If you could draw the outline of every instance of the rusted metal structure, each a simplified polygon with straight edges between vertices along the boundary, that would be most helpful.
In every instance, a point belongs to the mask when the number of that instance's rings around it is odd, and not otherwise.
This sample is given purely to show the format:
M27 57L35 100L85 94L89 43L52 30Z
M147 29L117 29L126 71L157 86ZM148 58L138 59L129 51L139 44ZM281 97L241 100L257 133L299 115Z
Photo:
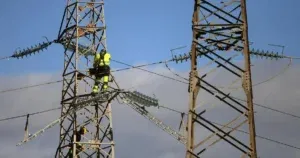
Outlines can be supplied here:
M191 67L189 93L190 93L189 111L187 125L187 135L186 158L199 158L207 149L221 140L224 141L242 153L244 157L257 158L256 148L254 115L253 111L252 90L249 48L247 16L246 9L246 4L245 0L195 0L193 16L193 39L190 57L191 57ZM235 115L240 114L233 119L228 119L224 113L224 119L230 120L225 127L219 127L207 119L206 114L206 110L197 111L196 102L198 93L200 89L216 97L224 106L228 105ZM232 92L228 92L229 88L222 89L212 83L209 83L206 78L217 68L225 70L231 74L230 80L227 84L231 85L240 81L239 85L244 91L245 97L247 101L247 106L230 96ZM204 72L198 76L197 67L197 56L200 56L201 62L212 62L216 64L213 71ZM248 121L248 128L250 135L248 140L241 140L232 134L232 132L246 123ZM199 126L213 133L201 141L195 138L201 134L203 129L195 131ZM232 59L240 54L244 57L238 59L244 63L243 69L240 63L234 63ZM213 138L217 138L212 143L208 144ZM235 78L234 82L231 81ZM225 52L227 54L221 54ZM226 80L222 78L221 80Z
M58 36L56 40L44 42L32 47L15 52L12 56L0 59L15 58L20 58L37 53L47 48L53 43L57 43L61 44L65 47L64 58L63 84L61 117L55 120L42 129L28 137L28 114L25 129L24 140L17 144L19 146L37 137L56 124L60 123L60 140L55 157L103 157L110 157L114 158L114 148L110 102L120 93L126 94L121 97L123 101L137 112L146 118L180 142L186 145L187 150L186 155L187 158L197 157L211 146L222 140L228 143L240 151L246 156L253 158L257 157L256 151L255 128L253 110L250 61L250 54L263 57L271 58L291 58L286 56L257 50L250 51L248 38L246 4L244 0L229 0L225 1L217 0L195 0L193 16L193 40L190 54L175 56L171 59L164 62L191 60L191 67L189 88L190 98L189 111L187 125L187 136L186 138L178 132L174 130L155 117L144 108L159 105L157 100L138 92L121 91L119 88L115 89L111 87L107 99L101 94L95 97L90 95L91 91L91 87L94 83L94 79L85 71L92 66L93 55L103 49L107 50L106 41L104 11L104 4L103 0L92 0L88 1L72 0L68 0ZM241 81L247 101L246 106L230 96L230 92L226 92L206 81L205 77L215 70L204 73L199 78L197 70L197 57L204 57L212 62L217 64L217 68L221 67L237 77ZM203 116L206 111L196 112L196 101L200 88L211 94L231 108L241 114L222 127L217 126ZM233 131L242 126L247 121L250 136L249 141L250 146L231 135ZM198 143L195 137L198 133L195 133L196 125L200 125L214 133ZM244 64L244 69L232 62L232 59L238 55L234 55L228 58L220 54L225 51L232 55L236 52L242 52ZM80 142L76 142L76 136L75 132L82 126L87 127L88 132ZM199 146L204 146L206 142L212 139L215 135L220 138L209 145L199 150ZM240 122L236 127L229 126L238 121L241 116L245 116L245 120ZM162 63L162 61L154 63L131 67L135 68ZM79 153L75 152L70 153L70 151L76 151L80 147L84 147ZM226 132L225 129L231 129Z
M87 72L88 68L92 67L92 63L95 52L99 52L103 49L107 50L104 11L104 0L90 0L86 1L76 0L68 0L65 10L57 40L55 42L61 43L65 46L64 57L63 84L62 97L62 106L61 115L63 119L60 124L60 139L56 154L56 157L69 157L71 153L72 157L80 156L81 157L114 157L114 148L111 111L110 102L113 98L106 102L95 101L90 105L83 108L75 113L68 113L69 110L77 107L73 107L78 101L93 98L91 95L91 88L94 84L94 80ZM76 135L74 131L78 131L81 126L86 126L88 132L84 135L83 135L80 142L76 142ZM81 49L84 45L85 50Z

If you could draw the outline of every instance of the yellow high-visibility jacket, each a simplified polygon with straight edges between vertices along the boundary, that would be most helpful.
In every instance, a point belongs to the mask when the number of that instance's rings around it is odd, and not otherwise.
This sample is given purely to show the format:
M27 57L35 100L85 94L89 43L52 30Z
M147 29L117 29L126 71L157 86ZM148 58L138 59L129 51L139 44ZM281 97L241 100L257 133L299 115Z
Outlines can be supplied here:
M94 67L99 66L106 66L104 65L108 66L110 65L110 61L111 55L107 52L105 53L97 53L94 58Z

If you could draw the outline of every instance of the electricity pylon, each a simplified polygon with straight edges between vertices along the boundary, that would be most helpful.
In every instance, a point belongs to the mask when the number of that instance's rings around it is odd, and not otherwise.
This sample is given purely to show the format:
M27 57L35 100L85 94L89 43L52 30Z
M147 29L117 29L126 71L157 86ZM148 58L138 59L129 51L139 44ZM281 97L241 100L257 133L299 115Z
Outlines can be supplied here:
M62 97L62 107L61 116L68 115L68 110L77 107L72 107L79 100L91 98L91 87L94 83L94 79L85 71L92 66L93 57L95 52L99 52L103 49L107 51L106 40L105 22L104 15L104 0L91 0L87 1L73 0L68 0L62 21L58 37L56 42L62 43L65 47L64 56L63 84ZM112 125L112 121L111 108L108 100L106 103L95 101L92 106L86 107L74 113L70 114L61 121L60 126L60 138L58 148L56 153L56 157L68 157L71 151L72 156L77 158L77 153L81 157L109 157L114 158L114 147ZM86 127L88 131L82 138L80 142L76 142L76 136L75 132L82 126ZM88 51L83 51L80 49L82 45L89 49ZM84 149L79 149L81 145Z
M201 153L207 150L207 149L221 140L223 140L241 152L244 156L248 156L252 158L257 158L256 148L254 115L253 110L251 74L250 65L250 59L248 35L248 29L246 8L246 4L245 0L195 0L193 16L193 39L190 57L191 57L191 67L189 93L190 93L189 111L187 127L187 145L186 158L199 158ZM232 74L240 80L241 80L241 88L243 88L247 101L247 105L244 105L235 99L231 97L230 92L226 92L208 82L205 77L214 71L210 71L198 77L196 56L207 57L204 59L201 58L204 63L206 58L207 59L217 64L217 68L223 68ZM220 101L241 115L232 120L224 127L219 127L214 124L203 116L207 111L196 112L196 101L199 89L203 90L215 96ZM242 141L232 135L233 131L242 126L242 125L248 121L248 128L250 136L248 140L249 145L247 145ZM200 131L196 133L195 130L196 125L200 125L209 131L214 133L202 141L196 144L195 136L200 134L202 132ZM224 56L236 53L237 52L242 52L244 64L244 68L240 68L240 66L232 62L233 56L228 58ZM205 147L206 143L214 137L216 135L218 139ZM231 128L232 124L238 122L241 117L245 120L240 122L234 127ZM228 125L231 125L230 131L225 131L228 127ZM227 55L220 54L226 50ZM200 150L198 147L204 147Z
M247 30L247 21L245 0L237 1L220 2L220 6L202 0L195 3L193 18L193 41L191 53L178 56L168 61L181 61L191 59L191 73L189 90L190 94L190 104L188 122L188 141L180 134L149 113L145 108L151 104L158 106L157 101L139 93L126 92L130 96L123 97L124 102L136 111L155 124L160 128L187 146L187 157L197 157L208 148L205 148L196 154L195 149L212 137L212 135L203 141L194 146L194 123L196 122L208 129L216 135L252 158L256 158L255 137L255 130L253 112L251 77L249 53L253 55L270 58L288 58L287 56L256 50L249 52L249 48ZM59 146L56 153L56 157L69 157L68 153L72 150L75 151L80 145L85 147L81 154L88 157L95 155L98 157L114 157L114 146L112 128L111 111L110 102L120 93L126 93L117 89L117 91L110 91L111 97L103 100L103 96L91 97L91 86L94 82L93 78L88 74L84 74L89 67L95 53L102 49L107 50L106 41L103 0L84 2L72 0L68 0L58 37L56 40L40 43L29 48L17 51L11 56L1 59L16 58L20 58L37 53L47 48L53 43L58 43L64 45L65 49L65 65L63 75L62 108L61 117L55 120L42 129L30 136L28 136L27 126L29 122L26 123L24 140L17 144L18 146L23 144L42 134L56 124L60 123L60 139ZM245 121L226 133L201 116L205 111L198 113L195 112L196 104L196 99L199 91L199 87L214 95L220 100L239 112L246 116L249 123L250 143L250 147L248 147L229 135L236 129L244 123ZM241 76L230 68L226 67L225 64L229 64L243 73L243 85L247 98L248 107L244 112L224 100L229 99L239 105L241 104L203 79L210 73L207 73L198 78L197 65L197 56L204 56L216 63L218 67L222 67L237 76L241 78ZM234 57L226 59L214 52L219 51L230 51L231 47L235 51L243 51L245 60L245 71L229 61ZM85 126L89 128L89 133L85 137L86 142L76 142L76 135L73 133L81 126ZM247 151L242 149L224 137L229 137L247 149ZM204 121L217 129L216 132L198 120ZM215 18L209 18L214 17L219 18L216 23L208 22ZM215 90L210 90L199 83L201 82ZM215 39L208 37L200 37L206 34L212 35ZM223 9L230 6L233 8L227 12ZM202 19L199 19L199 13L202 13ZM223 64L218 61L219 59L226 62ZM73 152L72 157L76 157L76 152ZM237 118L227 124L228 125L237 120ZM214 60L210 55L217 56ZM208 24L201 24L203 20ZM225 126L221 128L232 128ZM217 143L220 139L210 145ZM223 95L222 99L218 94ZM233 18L237 22L232 22ZM216 9L214 12L210 9ZM79 111L79 115L75 114ZM223 136L218 133L223 133Z

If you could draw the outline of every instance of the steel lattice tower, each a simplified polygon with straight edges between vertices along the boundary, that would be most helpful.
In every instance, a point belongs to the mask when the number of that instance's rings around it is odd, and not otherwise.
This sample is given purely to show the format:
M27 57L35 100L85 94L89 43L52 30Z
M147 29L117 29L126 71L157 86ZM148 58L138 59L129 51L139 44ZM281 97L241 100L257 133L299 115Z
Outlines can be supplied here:
M241 152L244 156L248 156L252 158L257 158L255 135L255 128L253 108L253 102L249 51L248 30L246 8L246 4L245 0L195 0L193 16L193 39L191 52L190 56L191 60L190 87L189 85L190 101L187 128L187 147L186 158L197 158L211 146L222 140ZM206 110L196 112L196 99L200 89L212 95L218 100L233 111L235 115L239 114L239 116L229 121L225 126L221 127L210 121L205 116ZM235 99L231 94L230 88L224 90L213 84L208 82L206 78L212 71L205 72L199 76L197 70L197 57L201 57L201 63L207 60L216 64L215 69L219 68L224 70L231 75L229 84L234 84L235 80L240 81L239 85L244 91L245 97L247 101L246 105ZM246 126L250 136L247 140L241 140L231 133L248 121L248 126ZM200 126L213 133L202 141L198 141L195 137L203 132L199 131L195 132L196 128ZM233 63L232 59L239 55L243 56L239 59L245 64L237 63ZM213 137L218 138L210 144L206 145ZM219 80L225 80L223 77ZM223 114L225 119L226 114ZM221 54L225 52L227 54ZM234 78L234 82L231 82Z
M64 54L63 86L62 95L62 106L61 117L67 114L73 103L79 100L91 98L91 88L94 84L94 80L87 72L88 68L92 67L92 63L95 52L99 52L103 49L107 50L106 41L105 21L104 16L104 0L91 0L87 1L73 0L68 0L64 13L58 37L59 42L64 44L65 49ZM109 157L114 158L114 150L112 126L112 118L110 105L108 100L106 103L94 102L92 106L88 106L74 114L71 114L62 121L60 125L60 138L58 148L56 153L56 157L68 157L68 152L70 152L70 143L74 151L79 145L83 145L85 149L79 153L80 157ZM88 133L84 135L80 142L71 143L75 141L76 136L74 131L79 129L82 125L88 128ZM82 50L80 46L85 46L88 50ZM73 157L77 157L74 152L73 153Z

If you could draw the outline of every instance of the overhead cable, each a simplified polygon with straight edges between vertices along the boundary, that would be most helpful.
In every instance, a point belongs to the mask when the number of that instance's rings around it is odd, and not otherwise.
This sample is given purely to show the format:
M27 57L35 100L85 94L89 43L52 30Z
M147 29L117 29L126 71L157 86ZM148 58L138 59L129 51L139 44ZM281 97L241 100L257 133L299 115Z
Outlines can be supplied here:
M155 74L155 75L170 79L171 80L178 81L176 82L186 83L186 82L173 78L162 74L158 73L148 70L138 67L128 64L125 63L120 61L115 60L111 60L117 63L123 64L124 65L132 67L130 68L134 68L150 73Z
M290 58L288 65L281 71L277 74L261 82L254 84L253 87L259 85L270 81L281 75L287 71L290 67L292 64L292 58Z
M1 91L0 92L0 93L4 93L18 90L30 88L37 87L41 86L46 85L57 83L59 83L63 81L64 80L56 80L58 81L53 81L39 84L27 86L21 87L19 88L9 89Z
M140 68L141 67L147 66L149 64L145 64L141 66L135 66L118 61L114 60L112 61L117 62L124 65L130 66L130 68L126 68L115 70L113 72L120 71L131 69L139 69L146 72L153 74L169 79L182 83L186 84L190 84L187 82L183 81L167 76L161 74L148 70ZM19 88L4 90L5 91L0 91L0 93L3 93L17 90L29 88L34 87L50 84L62 82L62 80L60 80L56 81L50 82L34 85ZM294 115L295 114L290 114L286 112L265 106L263 106L259 104L254 103L254 105L260 106L260 107L268 109L273 111L278 112L282 114L288 115L293 117L300 118L300 116ZM156 62L157 64L162 62ZM238 98L233 97L233 98L238 99ZM164 63L163 61L162 63Z
M161 74L148 70L140 68L137 68L143 71L151 73L159 76L173 80L181 83L188 84L190 83L183 81L167 76ZM298 118L300 118L300 116L298 116L291 114L288 113L280 110L276 110L276 109L265 106L261 106L260 104L254 103L254 105L260 106L260 107L268 109L273 111L278 112L282 114L283 114L295 117L296 116ZM132 65L117 61L114 60L114 61L128 66L135 67L133 66ZM238 99L238 98L233 97L233 98ZM239 99L242 101L244 100Z
M265 137L257 135L255 136L258 137L258 138L273 142L274 143L280 144L285 146L300 150L300 148L295 146L291 145L278 141ZM29 115L34 115L48 112L60 109L62 108L58 107L56 108L50 109L37 112L31 113L29 113ZM26 117L28 114L23 114L25 115L21 115L7 118L1 119L0 118L1 123L3 121L14 119L15 119L23 117ZM163 108L176 112L180 114L185 114L186 116L186 113L182 112L179 111L165 106L158 106L162 108ZM250 134L249 133L241 130L237 130L238 131L246 134ZM224 126L223 125L213 122L211 123L213 123L220 126ZM228 128L230 128L229 126Z
M298 147L285 143L269 138L263 136L257 135L256 136L256 137L262 139L278 144L292 148L299 150L300 150L300 147ZM179 111L168 107L166 107L166 109L176 112L180 114L188 115L186 113L182 112ZM236 131L240 132L241 133L249 134L248 132L241 130L236 129ZM209 121L216 125L220 126L224 126L225 125L220 124L212 121ZM224 127L232 129L234 128L226 126Z
M263 108L277 112L282 114L290 116L296 118L300 119L300 116L296 115L286 112L282 111L269 107L259 104L255 103L252 103L255 105ZM235 97L231 97L233 98L244 102L248 102L246 100L240 99Z
M38 84L27 86L16 88L9 89L0 91L0 93L4 93L13 91L25 89L30 88L42 86L52 84L63 82L63 80L56 80L58 81L54 81ZM133 69L137 69L141 67L145 67L147 66L161 64L166 62L170 62L170 59L169 61L165 61L155 62L147 64L140 65L136 66L132 66L127 68L122 68L110 71L112 72L116 72L128 70Z
M8 120L17 119L18 118L27 117L27 115L35 115L44 113L56 110L61 109L61 107L58 107L54 108L45 110L32 113L22 115L10 117L6 118L0 119L0 122Z
M285 146L299 150L300 150L300 147L298 147L288 144L278 141L277 141L273 139L262 136L256 135L257 138L263 139L271 142ZM242 130L237 130L239 129L235 130L241 133L249 134L250 133ZM210 121L214 124L220 126L224 126L224 125L214 122ZM230 127L226 127L231 129L233 128Z

